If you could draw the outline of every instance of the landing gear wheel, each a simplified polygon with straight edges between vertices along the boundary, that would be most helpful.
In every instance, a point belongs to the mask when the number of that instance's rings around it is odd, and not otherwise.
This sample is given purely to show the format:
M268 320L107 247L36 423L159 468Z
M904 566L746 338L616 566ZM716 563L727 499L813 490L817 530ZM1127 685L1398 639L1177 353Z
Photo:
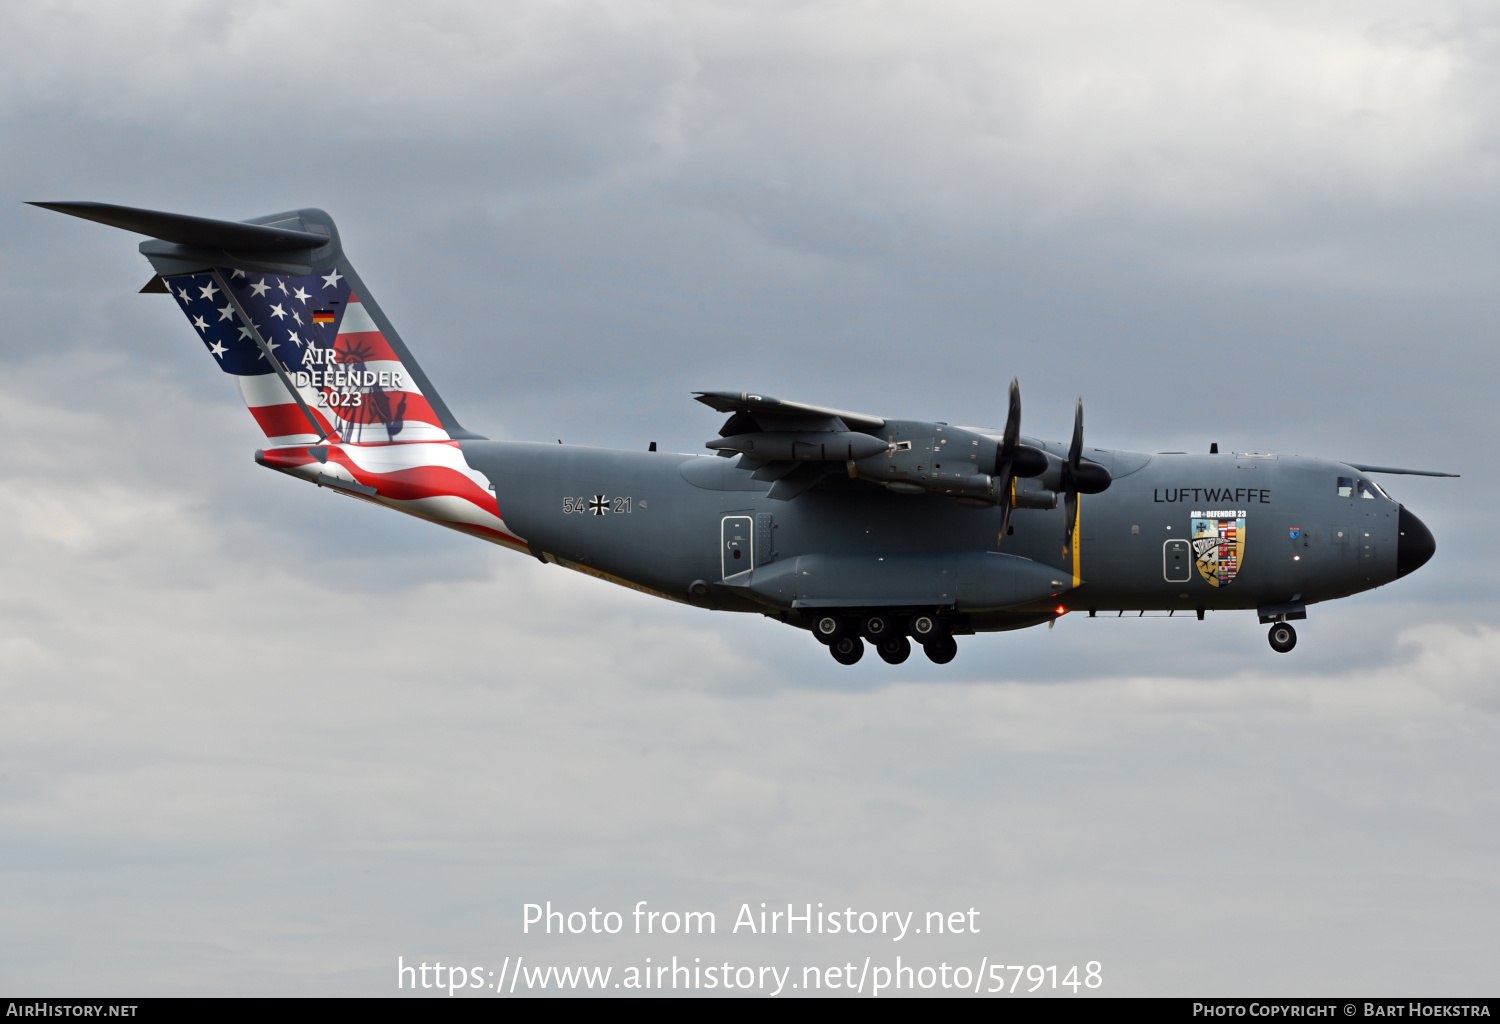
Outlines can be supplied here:
M947 635L941 621L934 615L920 612L913 615L909 621L908 628L909 634L919 642L925 644L935 638Z
M844 636L828 645L830 652L836 661L843 665L853 665L860 660L864 652L864 643L860 638L853 636Z
M934 638L924 644L924 650L928 658L936 664L947 664L953 660L957 652L957 645L952 637L944 635Z
M845 624L841 616L825 613L814 618L812 625L812 631L819 641L830 645L843 638L846 632Z
M1297 640L1296 631L1289 623L1280 622L1272 625L1268 635L1268 640L1273 650L1279 653L1288 653L1295 647Z
M894 665L903 663L911 654L911 642L903 635L891 635L876 644L877 653L885 662Z
M893 635L895 631L894 624L889 616L882 613L872 613L864 617L860 623L860 630L863 636L871 642L877 645Z

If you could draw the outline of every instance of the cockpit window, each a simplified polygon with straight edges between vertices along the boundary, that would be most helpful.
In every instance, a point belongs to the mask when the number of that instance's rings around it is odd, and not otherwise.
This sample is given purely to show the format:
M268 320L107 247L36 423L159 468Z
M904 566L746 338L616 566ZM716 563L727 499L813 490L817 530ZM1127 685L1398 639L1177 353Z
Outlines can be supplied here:
M1337 480L1337 486L1338 496L1345 498L1353 497L1354 481L1352 478L1340 477Z
M1358 482L1358 489L1360 497L1364 499L1376 499L1378 490L1372 482L1361 479Z

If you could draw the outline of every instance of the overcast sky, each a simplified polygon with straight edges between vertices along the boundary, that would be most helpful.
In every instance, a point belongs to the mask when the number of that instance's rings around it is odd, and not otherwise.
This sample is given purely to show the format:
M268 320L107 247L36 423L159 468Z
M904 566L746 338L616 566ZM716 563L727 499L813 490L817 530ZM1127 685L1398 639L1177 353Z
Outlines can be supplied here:
M210 3L10 4L0 61L0 990L16 994L389 994L398 956L497 969L506 955L624 967L652 955L812 966L902 953L908 962L1103 963L1106 994L1495 994L1500 926L1500 598L1486 526L1494 517L1497 262L1500 247L1500 14L1463 3L507 3ZM1265 450L1462 472L1462 480L1390 479L1389 486L1438 536L1433 562L1390 588L1311 609L1295 653L1276 656L1248 611L1183 622L1064 619L1055 629L965 638L954 663L838 666L800 630L656 601L264 472L250 460L260 432L170 301L134 294L151 274L132 235L21 205L78 198L237 219L308 205L330 211L361 274L464 425L493 437L697 451L721 422L688 392L732 387L893 416L997 424L1011 376L1022 380L1028 434L1063 439L1082 394L1091 444L1143 450ZM756 940L725 934L740 904L764 901L881 911L980 909L981 935L910 941ZM709 941L522 937L521 905L548 900L563 908L714 910L722 933Z

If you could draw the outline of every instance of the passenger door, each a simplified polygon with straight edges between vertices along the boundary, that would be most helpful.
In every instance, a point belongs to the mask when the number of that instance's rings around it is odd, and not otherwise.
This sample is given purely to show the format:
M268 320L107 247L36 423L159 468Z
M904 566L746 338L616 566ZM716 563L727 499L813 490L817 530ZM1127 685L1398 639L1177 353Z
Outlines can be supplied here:
M749 572L754 566L754 519L748 515L733 515L723 517L721 524L721 564L722 578L727 580L742 573Z
M1165 580L1172 583L1185 583L1190 581L1193 564L1190 543L1184 539L1172 539L1165 542L1163 546L1163 572Z

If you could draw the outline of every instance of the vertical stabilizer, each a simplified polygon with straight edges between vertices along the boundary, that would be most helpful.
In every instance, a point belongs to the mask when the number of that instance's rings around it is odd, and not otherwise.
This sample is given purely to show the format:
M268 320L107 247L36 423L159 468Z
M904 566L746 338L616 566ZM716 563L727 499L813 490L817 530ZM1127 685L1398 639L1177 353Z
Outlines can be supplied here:
M271 446L307 444L330 440L358 445L482 438L460 426L348 261L331 218L321 210L304 209L239 223L94 203L36 203L32 205L153 236L140 247L222 371L230 375Z

